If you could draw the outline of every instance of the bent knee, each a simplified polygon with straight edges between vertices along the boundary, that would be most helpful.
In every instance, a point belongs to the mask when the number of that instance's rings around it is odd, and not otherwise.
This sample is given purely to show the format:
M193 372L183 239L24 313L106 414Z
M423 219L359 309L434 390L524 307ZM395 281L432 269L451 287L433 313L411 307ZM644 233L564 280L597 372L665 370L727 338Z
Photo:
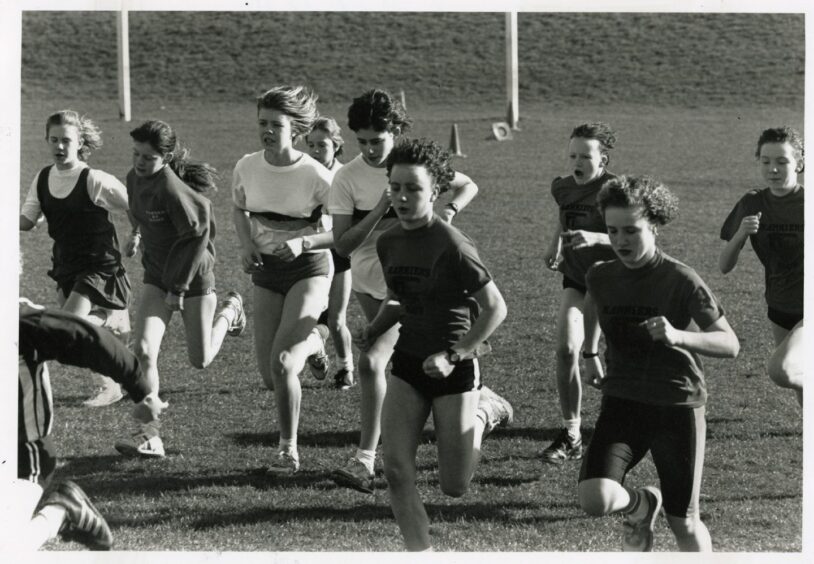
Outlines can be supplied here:
M298 370L295 357L287 350L283 350L277 354L273 354L271 365L272 372L286 377L293 374L295 377Z
M390 358L381 358L378 356L373 356L366 354L362 354L359 358L359 364L358 368L360 376L384 376L389 359Z
M768 372L769 378L778 386L786 388L797 387L802 371L799 365L787 356L779 358L772 358L769 363Z
M587 480L580 483L578 487L578 498L581 509L587 514L591 516L603 516L609 514L612 509L611 501L610 497L606 495L604 489L601 484L595 483L591 480Z

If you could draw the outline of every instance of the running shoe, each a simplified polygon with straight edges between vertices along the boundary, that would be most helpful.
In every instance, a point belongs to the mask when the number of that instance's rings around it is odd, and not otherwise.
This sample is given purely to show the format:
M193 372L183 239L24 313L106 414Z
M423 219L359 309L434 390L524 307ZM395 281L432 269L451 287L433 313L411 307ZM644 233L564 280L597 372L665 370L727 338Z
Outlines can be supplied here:
M122 399L124 395L120 384L107 377L102 377L103 384L96 389L91 397L83 401L83 405L87 407L103 407L111 405Z
M117 441L114 446L116 450L125 456L152 458L164 458L165 452L162 440L156 431L151 431L147 429L142 429L128 438Z
M221 304L221 311L226 308L233 308L235 315L226 332L231 336L240 336L245 330L247 323L243 302L241 295L234 291L229 291Z
M307 358L307 362L312 375L316 379L321 381L325 379L329 370L330 362L326 348L326 344L329 334L328 327L322 324L317 324L314 330L319 334L321 343L319 351L311 355Z
M345 466L332 472L331 477L336 484L354 489L361 492L370 494L374 493L374 474L370 472L366 465L355 457L351 457Z
M355 384L353 372L343 368L338 370L334 376L334 388L341 390L346 390L354 386Z
M651 486L647 486L638 490L641 499L640 503L645 502L648 504L648 510L643 519L634 522L629 515L625 517L623 524L624 533L622 545L623 551L634 552L648 552L652 551L653 543L653 535L655 522L662 505L662 496L659 489Z
M299 470L300 465L297 451L288 451L280 450L277 454L266 471L269 474L274 474L295 473Z
M542 453L543 462L558 465L567 460L578 460L582 458L583 454L583 446L581 437L574 439L571 438L566 429L562 429L556 438Z
M82 489L74 482L67 480L56 483L48 492L46 492L39 506L56 505L63 507L66 512L66 521L60 531L66 538L80 542L92 550L110 550L113 542L112 533L105 519L95 507Z
M510 425L513 421L513 409L510 403L505 399L494 392L486 386L481 387L478 405L478 410L482 411L486 416L486 423L483 432L482 441L497 427Z

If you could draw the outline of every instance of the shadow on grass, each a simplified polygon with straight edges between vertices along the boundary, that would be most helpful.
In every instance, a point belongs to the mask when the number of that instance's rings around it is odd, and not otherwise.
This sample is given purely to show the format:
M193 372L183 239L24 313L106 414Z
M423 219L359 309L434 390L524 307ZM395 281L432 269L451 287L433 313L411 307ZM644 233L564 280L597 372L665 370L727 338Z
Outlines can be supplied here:
M359 431L354 431L330 432L298 432L298 444L302 447L356 447L359 440ZM277 445L279 440L279 432L263 432L259 433L231 433L224 435L240 446L262 446ZM423 430L421 443L435 443L435 433L431 430Z
M708 430L707 436L707 440L727 440L750 441L761 438L802 438L802 429L779 429L777 430L756 430L740 432L735 432L723 430Z
M252 525L260 523L279 523L311 521L316 522L376 522L380 521L389 522L393 520L391 508L387 505L372 505L368 504L345 508L318 506L311 507L254 509L246 512L223 512L205 515L192 523L192 529L201 530L225 527ZM499 504L479 503L447 505L439 504L427 504L426 509L431 521L505 522L515 520L505 513L506 510L523 511L538 509L536 505L528 503L504 503ZM550 521L568 519L564 518L534 518L535 521L543 520Z
M489 436L488 442L498 438L510 438L527 439L541 441L553 441L563 429L559 428L518 427L517 427L496 428ZM582 427L582 437L584 442L588 442L592 436L594 431L593 427Z

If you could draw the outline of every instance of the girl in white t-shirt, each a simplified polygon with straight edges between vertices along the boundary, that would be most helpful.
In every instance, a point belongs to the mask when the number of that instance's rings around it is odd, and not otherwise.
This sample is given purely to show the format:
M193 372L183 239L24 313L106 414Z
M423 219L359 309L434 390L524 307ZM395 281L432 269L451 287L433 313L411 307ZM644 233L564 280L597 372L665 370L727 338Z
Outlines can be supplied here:
M308 132L317 116L316 95L306 87L279 86L271 89L257 99L257 123L262 150L245 156L239 160L234 170L232 189L234 207L233 218L242 249L243 268L252 274L255 323L254 330L258 366L264 382L275 394L280 432L279 452L272 464L272 470L296 472L299 468L297 436L301 398L299 375L308 360L314 374L323 379L328 367L325 351L326 328L321 325L317 331L317 319L326 306L333 270L329 249L333 244L332 232L318 232L318 223L328 199L330 172L317 161L293 147L296 138Z

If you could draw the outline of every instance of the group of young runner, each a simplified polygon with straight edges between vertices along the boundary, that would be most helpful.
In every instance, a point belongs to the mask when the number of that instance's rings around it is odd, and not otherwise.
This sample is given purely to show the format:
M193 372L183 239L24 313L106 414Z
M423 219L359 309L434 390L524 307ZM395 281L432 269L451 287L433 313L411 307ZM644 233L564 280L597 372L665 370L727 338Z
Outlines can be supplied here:
M241 266L252 278L253 329L257 367L276 404L280 446L268 472L298 472L301 462L296 440L302 399L300 376L306 366L320 380L330 371L326 342L331 335L336 353L335 387L361 389L359 447L330 475L338 484L371 493L379 439L391 506L408 550L432 550L428 518L416 487L416 452L426 420L432 412L437 442L439 481L445 495L463 496L474 473L484 436L514 418L510 403L483 384L478 359L507 313L504 299L471 239L451 224L479 190L470 178L452 168L450 154L433 141L406 137L412 121L398 98L375 88L354 99L346 116L361 153L344 165L337 160L345 145L337 121L317 115L317 97L308 87L273 87L257 99L258 150L239 159L233 171L231 216L241 250ZM544 254L547 267L563 274L555 369L564 429L542 455L549 464L582 458L578 492L580 506L590 515L624 514L624 550L651 550L654 522L662 506L681 550L710 550L711 542L698 510L704 450L706 389L700 356L735 357L740 345L716 297L695 271L658 249L657 231L677 214L677 200L666 185L649 176L613 175L607 169L617 135L605 122L576 126L569 140L570 175L554 179L551 188L560 216ZM227 335L241 335L247 324L241 295L230 291L219 305L215 293L215 220L207 191L215 185L215 170L190 160L169 124L153 119L132 130L133 164L125 183L87 166L87 156L102 143L97 127L74 111L61 111L46 119L46 138L55 162L36 175L21 210L20 230L31 230L44 215L54 244L52 278L57 282L58 302L64 311L106 326L129 304L130 285L120 257L141 251L144 287L136 311L131 343L143 375L135 399L144 404L137 432L115 445L125 455L165 456L158 420L166 405L159 398L158 356L166 326L175 310L182 314L190 364L203 369L213 361ZM802 139L792 128L764 130L756 151L766 188L747 192L723 223L721 271L732 271L747 237L765 268L768 317L778 347L769 362L770 379L802 396L803 187L796 182L803 165ZM590 446L581 444L581 357L588 382L602 390L603 400ZM626 473L650 451L660 476L660 488L624 486ZM133 229L122 252L109 214L126 210ZM107 405L122 397L115 381L99 380L101 391L88 405ZM352 338L346 318L352 292L367 322ZM600 331L607 343L605 371L599 357ZM354 364L351 339L360 352Z

